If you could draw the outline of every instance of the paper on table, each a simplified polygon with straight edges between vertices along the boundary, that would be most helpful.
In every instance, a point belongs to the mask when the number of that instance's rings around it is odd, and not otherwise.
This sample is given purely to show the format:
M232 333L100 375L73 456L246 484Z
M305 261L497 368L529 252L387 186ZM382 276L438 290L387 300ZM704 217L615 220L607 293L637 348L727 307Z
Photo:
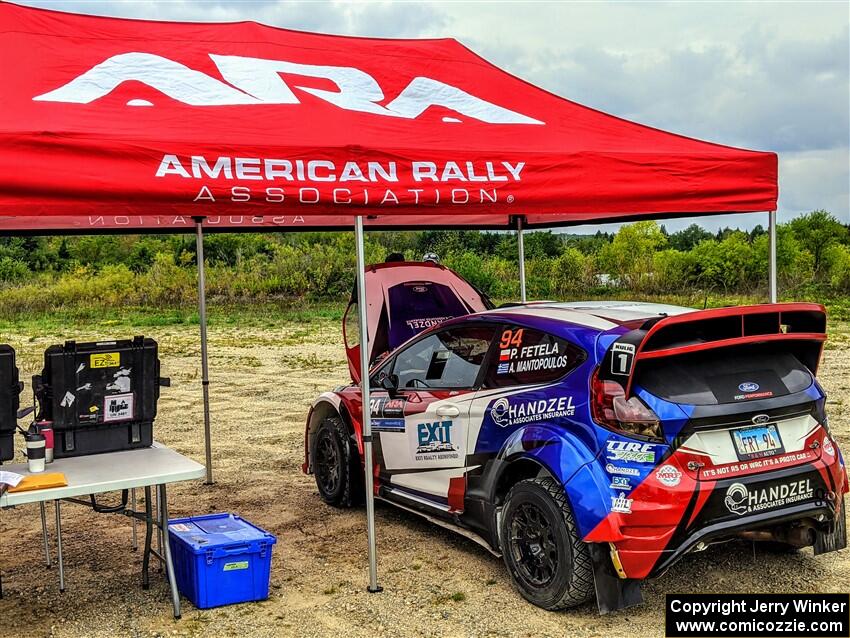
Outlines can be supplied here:
M4 484L8 485L12 487L16 487L24 477L21 475L12 472L4 471L0 471L0 484Z

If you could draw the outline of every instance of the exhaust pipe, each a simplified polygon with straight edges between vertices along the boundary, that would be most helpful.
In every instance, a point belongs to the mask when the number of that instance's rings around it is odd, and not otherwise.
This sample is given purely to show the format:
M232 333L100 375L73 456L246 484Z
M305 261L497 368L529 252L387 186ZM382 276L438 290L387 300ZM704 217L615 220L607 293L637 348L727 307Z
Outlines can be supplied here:
M812 546L815 540L815 531L813 525L807 522L802 524L791 527L785 527L766 530L760 530L746 531L739 533L738 537L748 540L762 542L766 541L771 542L777 542L787 544L797 548L801 548Z

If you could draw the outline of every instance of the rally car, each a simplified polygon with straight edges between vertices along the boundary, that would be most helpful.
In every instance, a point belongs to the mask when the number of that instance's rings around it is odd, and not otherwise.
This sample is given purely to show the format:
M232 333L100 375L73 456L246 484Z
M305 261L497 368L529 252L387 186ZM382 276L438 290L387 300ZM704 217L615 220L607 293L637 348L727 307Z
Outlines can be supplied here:
M484 296L452 271L437 264L398 262L368 267L366 275L372 419L376 497L458 531L502 555L516 587L531 602L548 610L576 606L595 597L602 613L640 602L640 580L661 574L685 554L740 537L789 548L813 546L815 555L846 547L844 497L848 487L844 461L829 431L824 394L815 377L826 335L824 307L804 302L701 310L646 303L606 302L570 303L540 302L494 308ZM343 324L353 384L319 396L307 419L304 471L314 473L321 499L335 506L352 506L364 495L359 353L352 321L357 315L354 294Z

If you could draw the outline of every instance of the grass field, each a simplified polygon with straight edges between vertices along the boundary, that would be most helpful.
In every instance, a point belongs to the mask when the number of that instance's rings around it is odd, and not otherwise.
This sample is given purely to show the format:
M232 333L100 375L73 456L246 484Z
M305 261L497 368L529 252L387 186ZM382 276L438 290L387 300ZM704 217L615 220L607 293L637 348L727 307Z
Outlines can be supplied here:
M850 587L850 552L814 557L811 550L780 556L743 542L714 548L686 558L662 577L644 584L644 606L599 618L593 605L562 613L548 613L525 603L512 588L502 562L472 542L432 526L411 515L378 504L377 517L382 595L367 595L365 521L362 509L339 511L321 504L312 478L302 475L304 421L310 402L321 392L348 380L340 334L341 305L210 308L210 349L215 485L183 484L170 489L172 517L231 510L278 535L269 601L199 612L186 602L182 621L172 621L164 578L155 576L150 591L140 590L141 554L131 551L128 520L69 505L63 509L68 591L59 595L56 572L43 567L37 507L27 506L0 513L0 560L5 596L0 602L0 636L338 636L590 636L663 635L663 595L668 592L730 592L847 591ZM197 460L204 460L197 318L191 310L150 313L128 310L103 316L70 311L51 316L5 319L0 323L0 340L17 348L23 379L40 370L43 348L71 337L79 341L144 334L160 341L163 374L172 377L172 387L163 389L155 435L160 441ZM850 450L850 322L833 318L820 377L829 395L830 423L843 449Z

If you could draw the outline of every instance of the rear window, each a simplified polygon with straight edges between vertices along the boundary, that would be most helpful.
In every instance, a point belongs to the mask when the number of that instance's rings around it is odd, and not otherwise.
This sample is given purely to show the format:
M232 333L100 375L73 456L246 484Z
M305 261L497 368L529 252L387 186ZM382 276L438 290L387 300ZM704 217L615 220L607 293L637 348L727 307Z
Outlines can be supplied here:
M497 335L497 348L486 373L485 386L489 388L517 386L552 382L563 377L584 361L586 356L583 350L559 337L533 329L517 326L503 327Z
M770 344L737 347L733 350L721 348L704 352L662 358L641 363L636 372L635 382L651 393L663 399L677 403L700 405L735 403L781 396L802 391L811 385L813 378L807 367L792 353L787 348Z

